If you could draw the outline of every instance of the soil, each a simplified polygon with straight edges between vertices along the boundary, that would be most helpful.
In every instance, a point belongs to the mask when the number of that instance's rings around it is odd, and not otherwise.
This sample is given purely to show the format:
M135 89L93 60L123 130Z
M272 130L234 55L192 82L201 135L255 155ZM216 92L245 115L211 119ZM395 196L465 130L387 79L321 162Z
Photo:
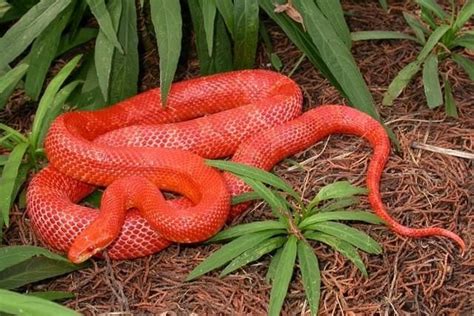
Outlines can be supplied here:
M364 278L356 267L329 248L319 244L313 244L319 259L323 282L320 309L320 315L472 315L474 308L474 258L471 250L474 214L474 171L473 160L411 148L414 142L474 153L474 84L455 63L446 62L441 65L443 73L451 80L460 118L448 118L442 108L428 110L420 77L413 81L391 107L381 107L382 96L388 85L401 68L415 58L420 48L410 41L369 41L354 43L352 51L375 100L383 121L395 132L402 150L392 153L384 172L381 184L382 197L391 214L401 223L415 227L438 226L453 230L465 240L468 250L463 257L451 241L441 238L409 239L395 235L384 226L355 224L381 243L384 250L382 255L362 255L370 277ZM56 279L35 284L28 289L72 291L77 297L65 302L67 306L86 314L112 313L116 315L141 314L183 315L228 314L237 315L246 314L261 315L266 313L270 290L265 278L269 257L221 279L217 273L211 273L193 282L182 282L189 272L220 246L214 245L174 245L159 253L142 259L124 261L92 260L91 267ZM309 200L321 186L337 180L345 180L363 186L372 149L357 137L334 135L292 158L303 164L304 168L294 169L289 161L281 162L273 171L285 178ZM376 1L344 1L344 9L351 14L347 18L352 30L388 30L409 31L400 13L407 8L414 9L410 1L391 1L391 10L386 14ZM304 60L291 76L304 91L306 109L326 103L347 103L308 61ZM6 110L0 113L1 121L23 130L30 128L35 103L27 101L19 91L11 100ZM12 223L5 236L6 244L41 244L33 234L24 211L16 205L12 212ZM284 64L283 72L288 75L301 55L276 25L267 21L274 47ZM285 315L309 314L299 274L295 274L284 308ZM143 56L141 91L158 86L159 82L156 47L151 46ZM198 65L193 52L180 67L177 80L198 76ZM267 217L270 212L266 205L258 203L235 222L247 222ZM270 68L268 57L261 46L255 68ZM364 199L359 207L369 209L368 202Z

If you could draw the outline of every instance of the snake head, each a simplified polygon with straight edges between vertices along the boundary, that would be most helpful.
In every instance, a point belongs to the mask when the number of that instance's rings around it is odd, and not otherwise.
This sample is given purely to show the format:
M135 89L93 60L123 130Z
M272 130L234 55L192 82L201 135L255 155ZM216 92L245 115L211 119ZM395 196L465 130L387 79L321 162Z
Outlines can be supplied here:
M76 264L82 263L109 246L113 242L114 238L106 235L102 230L93 230L87 229L79 235L73 242L68 252L68 259L72 262Z

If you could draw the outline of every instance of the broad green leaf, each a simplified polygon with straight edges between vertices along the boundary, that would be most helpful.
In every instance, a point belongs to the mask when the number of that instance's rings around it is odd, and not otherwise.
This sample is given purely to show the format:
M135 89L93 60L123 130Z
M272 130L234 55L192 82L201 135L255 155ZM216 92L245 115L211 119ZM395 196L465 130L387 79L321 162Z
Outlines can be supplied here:
M249 166L242 164L229 161L219 160L206 160L206 164L213 167L233 173L239 176L243 176L263 182L283 191L287 193L296 199L300 200L299 196L290 185L283 180L277 176L271 173L255 167Z
M361 231L344 224L335 222L326 221L313 225L312 228L319 231L345 241L369 253L374 254L380 254L382 251L382 249L378 243L368 235Z
M254 200L262 199L261 198L256 192L252 191L251 192L247 192L239 195L237 196L232 197L232 201L231 203L232 205L236 205L242 203Z
M367 271L363 262L359 254L358 253L356 248L349 243L343 240L338 239L330 235L318 232L308 232L304 234L305 238L314 240L322 242L330 246L340 253L355 264L357 268L361 271L364 276L368 277Z
M464 34L454 39L452 43L452 47L463 47L470 50L474 50L474 34Z
M319 207L318 210L320 212L327 212L337 210L339 210L355 204L359 202L359 198L357 197L348 197L350 198L345 198L336 200L326 204L322 207Z
M67 24L73 11L73 5L72 3L59 15L58 15L39 36L34 42L30 51L27 57L27 62L30 66L27 73L25 81L25 93L31 98L36 101L39 97L48 72L53 60L54 60L61 37L61 35Z
M234 34L234 14L233 1L231 0L219 0L215 2L217 9L221 15L224 21L226 26L229 33L233 38Z
M2 219L0 223L0 229L1 231L4 222L8 227L9 223L9 215L11 206L13 201L15 197L13 195L15 187L15 183L17 178L19 168L29 144L27 143L19 143L13 150L10 154L8 160L3 168L2 175L0 179L0 211Z
M401 32L389 31L360 31L356 32L351 32L351 37L352 41L373 40L399 39L405 39L409 40L418 41L418 39L414 37Z
M29 64L20 64L6 73L0 77L0 110L4 108L8 99L22 78L25 74L29 67Z
M436 1L437 0L416 0L417 3L421 6L429 10L438 16L439 18L444 19L445 19L447 15L445 11L442 8Z
M120 22L117 35L125 54L122 54L116 50L113 57L112 68L110 78L109 104L114 104L132 96L136 95L138 88L139 65L138 46L138 34L135 1L131 0L124 0ZM110 3L120 2L118 1L112 1ZM113 13L109 7L109 12Z
M352 45L351 40L351 34L348 26L345 20L343 10L340 1L328 0L316 0L316 3L320 10L331 24L334 30L339 37L344 43L350 49Z
M61 39L58 48L56 52L56 57L58 57L72 49L85 43L97 37L98 33L98 29L85 27L79 29L75 34L69 33L65 34Z
M86 0L91 11L98 23L100 28L100 31L111 44L123 54L123 50L116 33L117 27L114 27L114 24L105 4L105 0ZM156 1L152 1L152 3Z
M351 197L355 195L367 194L367 189L354 186L347 181L339 181L332 183L321 188L318 193L308 205L308 209L311 209L322 201L332 199L338 199Z
M450 82L448 81L450 80L445 80L444 93L444 98L445 110L447 115L453 117L458 117L457 107L455 101L452 91L452 87Z
M318 223L319 223L331 220L361 221L372 224L381 224L384 222L376 215L368 212L362 211L335 211L331 212L324 212L318 213L307 218L302 221L298 226L301 229L315 229L311 226L317 227Z
M458 54L454 54L453 53L452 58L460 67L464 69L464 70L468 75L471 80L474 81L474 62Z
M456 32L462 28L471 18L474 14L474 0L467 0L462 8L459 12L455 21L453 27L454 32Z
M47 87L39 103L33 123L32 127L32 131L30 137L30 142L34 149L39 149L42 145L40 137L40 133L45 123L45 118L47 114L52 108L54 105L54 100L59 90L62 85L72 72L75 68L81 59L82 55L78 55L69 61L59 72L51 81Z
M263 256L280 247L284 244L287 239L286 237L277 237L268 239L256 245L252 248L247 250L231 261L220 274L220 278L248 264L257 260Z
M252 68L254 64L258 39L259 17L259 9L258 2L254 0L235 0L234 3L234 68L239 69Z
M181 9L179 0L158 0L150 2L151 14L157 40L159 56L160 56L160 82L161 100L162 106L166 106L167 99L178 64L181 49L182 29Z
M286 296L292 276L295 264L297 249L297 238L293 235L291 235L285 244L279 260L273 280L272 289L271 288L268 316L279 316L282 308L284 300Z
M0 68L4 68L17 57L32 43L35 38L39 36L48 25L60 14L65 10L72 0L42 0L32 8L18 21L11 27L7 31L0 39L0 51L2 52L0 55Z
M51 259L43 256L36 257L33 257L15 265L0 271L0 288L9 289L18 288L27 284L64 274L83 268L86 265L75 265L71 263L60 260Z
M0 289L0 311L6 313L14 315L26 315L49 316L53 315L58 316L79 316L80 314L74 311L56 303L37 297L30 295L24 295L14 292L2 289Z
M438 65L438 58L436 53L431 53L424 62L422 74L424 89L425 94L429 108L434 108L443 104L443 96L439 80Z
M429 34L429 30L413 15L403 11L403 15L407 23L410 27L421 44L425 44L426 42L425 34Z
M64 257L54 253L45 248L38 247L34 246L24 245L19 246L8 246L0 247L0 258L3 258L0 262L0 271L13 266L29 259L35 256L43 256L55 260L64 262L69 263L68 259Z
M420 70L422 64L418 61L414 61L405 66L397 75L394 79L390 84L384 96L382 103L384 105L392 105L394 100L398 97L408 84L416 73Z
M212 238L207 241L210 242L215 242L224 240L231 239L245 235L262 231L271 230L283 230L282 233L284 233L287 227L283 223L276 221L268 220L266 221L261 221L244 224L237 225L227 229L220 232Z
M216 5L215 0L199 0L200 8L201 6L204 29L209 56L212 56L214 41L213 42L214 36L214 31L216 11Z
M70 292L60 291L46 291L42 292L30 292L26 295L37 297L45 300L52 301L59 301L67 299L75 298L74 294Z
M304 22L309 34L319 51L322 59L326 65L330 65L329 69L335 78L353 106L379 120L379 116L376 110L373 99L350 51L338 37L328 21L320 11L312 0L294 0L293 3L298 11L302 14Z
M222 266L236 257L245 251L266 240L280 233L282 230L273 230L271 231L264 231L242 236L221 247L218 251L215 252L200 264L187 276L186 281L191 281L209 272Z
M273 283L273 280L275 276L277 266L278 266L281 256L283 249L284 248L279 248L275 253L272 258L270 262L270 264L268 268L267 273L265 278L268 283Z
M299 240L298 243L297 253L298 255L298 260L301 272L303 284L305 291L306 297L308 301L310 307L311 315L316 316L318 312L319 306L321 281L321 277L320 273L318 260L315 254L313 249L307 242L303 240Z

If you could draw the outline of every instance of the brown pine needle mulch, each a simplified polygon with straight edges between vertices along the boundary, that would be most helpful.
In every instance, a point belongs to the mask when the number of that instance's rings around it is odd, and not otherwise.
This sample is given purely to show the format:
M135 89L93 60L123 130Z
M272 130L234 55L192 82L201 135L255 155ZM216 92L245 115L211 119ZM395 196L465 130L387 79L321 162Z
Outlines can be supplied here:
M391 214L404 225L415 227L438 226L453 230L464 238L468 251L462 258L458 249L451 241L442 238L408 239L397 236L383 226L356 224L382 244L384 251L382 255L362 255L370 277L364 278L352 264L326 246L314 244L320 263L323 284L320 315L472 315L474 308L474 263L472 249L474 209L474 161L465 158L413 148L413 142L474 154L474 85L454 63L443 63L442 70L450 77L460 115L459 119L447 118L442 109L431 110L427 108L420 78L416 79L391 107L378 107L383 119L395 133L401 144L401 153L392 153L384 174L381 187L383 199ZM190 283L182 282L188 273L219 246L207 245L184 246L174 245L158 254L137 260L123 261L93 260L91 268L32 286L37 290L63 290L75 292L77 297L64 303L68 306L89 315L108 313L113 315L142 314L182 315L197 314L261 315L266 313L270 288L264 279L269 262L268 258L221 279L214 272ZM304 170L292 167L291 163L284 161L275 168L277 174L282 175L309 200L322 185L338 180L347 180L363 186L371 149L365 142L355 137L335 135L292 158L304 164ZM408 41L372 41L354 43L353 53L378 105L387 86L401 68L415 58L419 47ZM409 30L401 17L401 10L411 5L409 1L395 2L389 15L381 9L376 1L346 4L344 8L352 14L348 19L352 30ZM337 92L306 59L292 75L304 91L306 109L325 103L346 103ZM11 224L6 235L7 244L41 244L32 233L24 211L14 207ZM0 119L17 127L28 129L34 109L19 96L13 97L7 110L0 114ZM283 73L289 73L301 54L273 24L268 23L276 51L285 65ZM298 272L294 277L283 311L289 315L306 314L308 309ZM159 82L155 57L145 57L142 90L156 86ZM269 215L269 209L259 202L237 221L244 222L261 219ZM197 76L196 59L192 59L180 69L179 79ZM258 68L269 68L269 61L261 48L258 61ZM144 55L157 56L155 50ZM365 200L360 207L370 208Z

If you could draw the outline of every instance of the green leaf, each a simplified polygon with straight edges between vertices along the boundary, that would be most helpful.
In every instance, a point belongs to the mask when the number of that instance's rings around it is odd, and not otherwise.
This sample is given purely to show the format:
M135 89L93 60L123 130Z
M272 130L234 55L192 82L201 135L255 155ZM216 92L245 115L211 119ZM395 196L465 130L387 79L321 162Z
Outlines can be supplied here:
M456 32L462 28L469 20L474 14L474 1L472 0L467 0L463 7L462 8L459 12L455 21L453 25L453 31Z
M242 236L221 247L219 250L215 252L199 265L187 276L186 281L191 281L211 271L220 267L238 256L245 251L266 240L276 235L281 233L281 230L274 230L270 231L264 231Z
M46 291L42 292L31 292L26 295L37 297L45 300L52 301L59 301L68 299L75 298L75 295L73 293L64 291Z
M71 263L39 256L40 257L33 257L15 265L0 271L0 288L9 289L18 288L27 284L64 274L83 268L86 265L75 265Z
M208 56L212 56L214 41L213 43L214 34L214 30L216 11L216 5L215 0L200 0L199 2L202 12L204 31L206 36L206 40L208 51Z
M343 10L340 1L328 0L316 0L316 3L320 10L331 24L334 30L339 37L344 43L350 49L352 45L351 38L351 34L348 26L345 20Z
M27 163L20 165L15 182L12 197L18 197L18 206L20 209L25 208L25 202L24 198L26 198L25 193L26 195L26 188L24 188L20 193L20 189L21 191L23 185L27 179L29 171L32 169L32 165Z
M298 240L298 246L297 251L304 289L311 311L311 315L316 316L318 313L320 296L321 278L318 260L311 246L307 242L303 240Z
M234 68L239 69L252 68L254 64L258 39L259 17L259 9L258 2L254 0L234 0L234 7Z
M12 128L2 123L0 123L0 130L2 130L9 135L9 137L13 139L17 145L18 144L24 142L28 142L28 139L19 132Z
M274 277L275 277L276 269L278 265L282 254L283 248L279 248L275 253L272 258L265 278L268 283L273 283Z
M56 57L58 57L72 49L85 43L97 37L98 33L98 29L85 27L81 28L75 34L69 33L65 34L61 39L56 53Z
M356 32L351 32L351 37L352 41L373 40L399 39L404 39L416 41L418 42L418 39L414 37L401 32L389 31L360 31Z
M387 0L379 0L379 2L382 7L385 11L388 11L388 5Z
M117 49L114 53L110 78L109 104L114 104L132 96L136 95L138 88L139 62L138 49L138 34L135 1L131 0L124 0L118 31L117 33L119 41L122 45L125 54L121 54ZM115 3L121 1L111 1L110 4ZM109 10L113 16L113 13L110 7Z
M407 23L415 34L416 37L421 44L425 44L426 42L425 34L429 34L429 31L415 16L410 14L406 12L403 12L403 15Z
M35 150L42 146L42 139L40 139L40 132L44 127L46 114L51 110L54 105L54 100L59 90L62 85L72 72L75 68L81 59L82 55L78 55L69 61L58 73L51 81L47 87L39 103L33 123L32 127L32 131L30 137L30 142Z
M15 23L0 39L0 50L3 54L0 54L0 68L4 68L17 57L32 43L35 38L39 36L48 25L67 8L71 1L72 0L42 0L32 8Z
M234 37L234 14L233 1L231 0L219 0L215 2L217 9L221 15L224 21L228 31L232 38Z
M445 80L444 93L444 101L446 114L449 116L457 118L458 114L456 105L454 97L452 92L452 88L451 84L449 80Z
M405 66L397 75L394 79L390 84L385 94L383 99L382 104L386 106L388 105L392 105L394 100L398 97L408 84L416 73L421 69L421 63L417 61L414 61Z
M124 53L121 45L117 37L116 31L117 29L114 24L105 4L105 0L86 0L91 11L98 23L100 28L100 33L102 33L109 42L122 54ZM153 3L154 1L150 2Z
M29 146L29 143L19 143L13 150L10 154L7 163L4 165L1 178L0 179L0 211L2 219L0 223L0 229L1 231L4 222L8 227L9 223L9 215L11 206L15 196L13 196L16 181L20 165L23 159L25 153Z
M220 278L248 264L257 260L263 256L280 247L284 244L287 239L286 237L275 237L264 241L247 250L237 257L230 262L221 273Z
M95 208L99 208L103 193L103 190L96 190L84 198L81 202L86 203L90 205Z
M424 7L422 7L421 10L421 18L425 23L429 25L429 27L433 30L435 30L438 26L436 23L435 19L432 14L430 10L429 10Z
M367 189L354 186L347 181L338 181L333 183L332 183L321 188L318 193L308 205L307 208L311 209L322 201L331 199L335 199L346 198L351 197L355 195L367 194Z
M474 50L474 34L464 34L454 39L452 43L452 47L463 47L470 50Z
M304 234L305 238L314 240L322 242L330 246L354 263L359 270L361 271L364 276L368 277L367 271L363 262L359 254L358 253L356 248L349 243L345 241L336 238L330 235L318 232L308 232Z
M323 207L318 208L319 213L320 212L327 212L337 210L339 210L355 204L359 202L359 198L355 197L350 197L348 198L344 198L339 200L333 201L324 205Z
M295 264L297 249L297 238L293 235L291 235L285 244L274 275L272 287L270 295L270 300L268 314L270 316L279 316L282 308L285 297L287 293L293 272Z
M442 8L436 1L437 0L416 0L417 3L421 6L429 10L438 16L439 18L444 19L445 19L447 15L445 11Z
M375 108L374 101L350 51L338 37L328 21L315 5L314 1L310 0L295 0L293 3L298 11L302 14L305 25L311 38L320 52L321 57L325 64L331 66L329 69L335 78L353 106L379 120L379 116Z
M25 93L31 98L36 101L39 97L48 72L53 60L54 60L61 37L61 35L67 24L73 11L73 4L70 4L56 19L52 21L33 43L31 50L27 57L27 61L30 66L25 81Z
M10 96L22 78L25 74L29 67L29 64L20 64L6 73L2 76L0 76L0 110L4 108Z
M80 314L72 310L50 301L29 295L25 295L2 289L0 289L0 311L6 313L14 315L27 315L48 316L52 315L59 316L79 316Z
M253 233L269 230L282 230L282 233L284 233L287 227L287 226L282 223L277 221L268 220L266 221L261 221L238 225L225 230L220 232L212 238L207 241L210 242L215 242L234 238Z
M474 62L458 54L454 54L453 53L452 58L460 67L464 69L464 70L468 75L471 80L474 81Z
M420 52L416 60L421 63L422 62L426 59L433 49L439 42L440 40L444 35L450 28L448 25L441 25L430 35L425 45Z
M244 165L244 164L221 160L206 160L206 164L213 167L233 173L239 176L242 176L257 180L272 186L283 191L287 193L296 199L300 200L299 196L290 185L283 180L277 176L271 173L255 167Z
M374 254L380 254L382 251L382 249L378 243L368 235L361 231L341 223L326 221L314 225L312 228L319 231L345 241L369 253Z
M34 246L24 245L19 246L10 246L0 247L0 258L3 258L0 262L0 271L13 266L29 259L35 256L43 256L55 260L64 262L69 263L68 259L64 257L54 253L45 248L38 247Z
M270 59L272 65L276 70L280 71L282 67L283 66L281 61L277 54L273 52L273 46L271 42L271 40L267 30L263 22L260 22L259 27L259 32L261 39L262 39L265 46L265 50L267 54Z
M0 166L4 166L8 160L9 155L5 155L7 154L3 155L0 155Z
M242 203L255 200L261 199L261 198L256 192L252 191L250 192L248 192L235 196L232 197L232 201L231 203L232 205L236 205Z
M438 58L435 53L431 53L425 61L422 72L423 76L423 80L424 90L427 101L428 106L432 109L443 104L443 96L439 80L438 67Z
M162 106L166 106L167 99L171 86L177 67L181 50L182 28L181 9L179 0L158 0L150 2L151 14L157 40L159 56L160 56L160 86Z
M313 227L317 227L319 223L331 220L361 221L372 224L381 224L384 222L376 215L368 212L362 211L334 211L332 212L326 212L318 213L307 218L302 221L298 226L301 229L316 229Z

